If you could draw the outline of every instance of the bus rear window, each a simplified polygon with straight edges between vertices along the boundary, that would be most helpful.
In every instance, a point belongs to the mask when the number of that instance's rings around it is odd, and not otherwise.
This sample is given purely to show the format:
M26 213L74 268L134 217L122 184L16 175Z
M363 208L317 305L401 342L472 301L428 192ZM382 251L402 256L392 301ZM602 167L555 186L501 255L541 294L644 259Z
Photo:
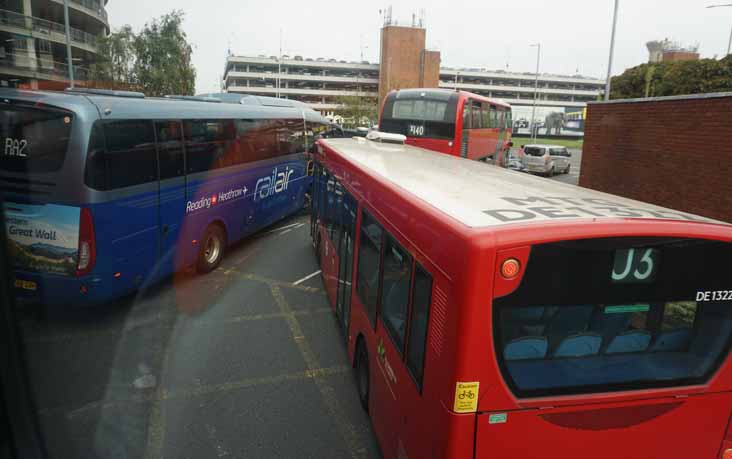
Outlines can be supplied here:
M73 117L69 112L54 110L23 107L3 104L0 108L0 171L38 173L55 172L62 167L68 147Z
M431 100L427 99L405 100L400 100L394 101L391 118L396 119L416 120L439 121L451 121L445 118L447 111L448 101L443 101Z
M504 378L515 394L526 397L699 384L707 382L728 353L732 334L732 275L728 268L732 257L732 243L683 239L639 239L617 238L545 244L533 247L524 278L519 288L512 294L494 301L495 346Z

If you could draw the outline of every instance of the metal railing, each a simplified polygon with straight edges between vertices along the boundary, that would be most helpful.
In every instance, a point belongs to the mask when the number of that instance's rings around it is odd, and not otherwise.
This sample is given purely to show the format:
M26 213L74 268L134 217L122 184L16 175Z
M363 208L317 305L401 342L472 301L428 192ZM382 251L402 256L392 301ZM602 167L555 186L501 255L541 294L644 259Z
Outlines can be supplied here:
M0 67L9 67L57 77L63 79L68 79L68 64L50 59L31 57L29 54L19 53L14 54L0 54ZM88 80L90 77L90 72L88 68L74 65L74 76L76 80Z
M108 15L102 3L98 0L69 0L70 3L78 5L87 9L91 10L104 19L105 23L109 24L108 23ZM62 4L64 3L64 0L53 0L54 2Z
M48 35L52 32L58 33L64 36L65 43L65 28L64 24L58 23L35 17L27 16L14 12L6 10L0 10L0 25L6 25L20 28L29 29L35 32ZM70 34L72 42L82 43L89 46L96 47L97 43L97 37L85 31L71 27Z
M99 0L70 0L72 4L75 3L84 7L88 9L95 11L107 21L108 19L107 13L102 4Z

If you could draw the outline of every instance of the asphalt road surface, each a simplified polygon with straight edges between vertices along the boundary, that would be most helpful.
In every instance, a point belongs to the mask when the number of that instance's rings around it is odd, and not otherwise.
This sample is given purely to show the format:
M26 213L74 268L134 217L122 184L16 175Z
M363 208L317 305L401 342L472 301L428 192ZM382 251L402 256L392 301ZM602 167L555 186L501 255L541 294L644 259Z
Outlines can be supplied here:
M309 217L303 214L283 221L232 247L218 269L204 276L187 271L126 299L89 310L59 309L39 318L31 308L21 311L31 383L48 449L54 458L204 458L221 457L272 458L276 457L361 458L381 456L367 415L361 410L343 336L326 300L309 236ZM550 179L577 184L582 152L573 150L571 173Z
M318 270L309 236L309 217L302 215L287 219L231 248L219 269L204 276L186 272L123 301L86 311L63 310L41 318L26 310L22 323L31 378L43 430L52 458L212 458L219 457L248 458L302 457L365 458L381 456L366 413L361 410L343 336L329 307L319 274L297 283Z

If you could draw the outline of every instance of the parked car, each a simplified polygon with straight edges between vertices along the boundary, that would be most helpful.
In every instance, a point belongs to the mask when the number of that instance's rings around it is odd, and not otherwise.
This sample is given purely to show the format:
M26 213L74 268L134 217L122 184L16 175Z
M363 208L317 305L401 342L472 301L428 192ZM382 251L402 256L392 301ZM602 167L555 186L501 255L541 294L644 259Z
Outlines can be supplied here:
M569 173L571 166L570 162L571 154L566 147L554 145L526 145L522 147L524 167L528 172L541 174L549 176L559 173Z

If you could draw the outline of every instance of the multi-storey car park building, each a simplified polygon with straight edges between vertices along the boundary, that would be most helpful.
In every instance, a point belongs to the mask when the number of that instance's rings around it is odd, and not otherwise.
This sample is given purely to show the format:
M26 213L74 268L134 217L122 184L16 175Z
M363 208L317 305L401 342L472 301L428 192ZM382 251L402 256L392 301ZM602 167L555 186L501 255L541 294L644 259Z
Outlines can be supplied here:
M58 89L66 87L69 79L64 12L64 0L4 0L0 7L0 87L16 87ZM68 0L70 35L75 80L80 81L89 79L89 67L97 57L97 37L109 34L109 24L105 7L108 0Z
M230 56L227 60L224 86L228 92L289 98L305 102L317 110L328 111L337 110L339 96L356 96L375 97L379 96L379 64L319 58L313 59L296 56L283 56L280 63L276 56L266 57ZM461 69L442 67L439 72L439 87L460 89L491 97L500 98L515 106L532 106L535 92L535 74L479 69ZM590 101L596 100L602 93L605 82L598 79L579 76L565 76L540 74L538 84L538 106L572 109L581 109Z

